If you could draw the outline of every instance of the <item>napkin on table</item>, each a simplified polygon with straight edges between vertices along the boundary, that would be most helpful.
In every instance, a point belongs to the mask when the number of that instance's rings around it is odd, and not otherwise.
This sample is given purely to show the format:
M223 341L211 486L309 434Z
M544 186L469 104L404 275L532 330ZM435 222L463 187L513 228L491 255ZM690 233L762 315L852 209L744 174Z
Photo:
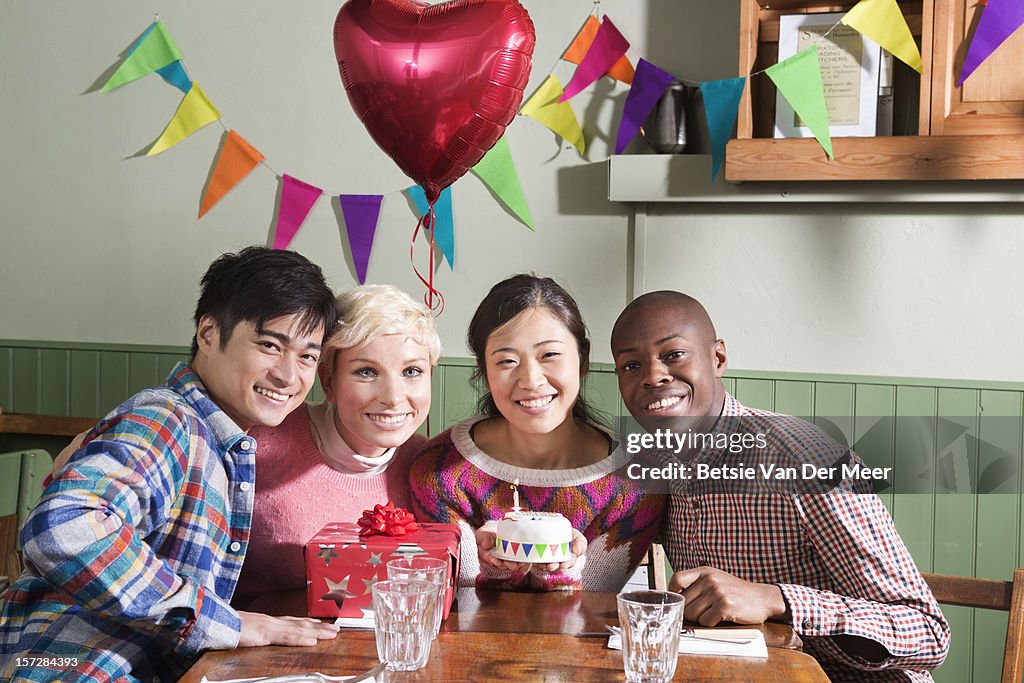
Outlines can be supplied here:
M679 654L689 654L764 658L768 657L767 647L762 632L757 629L696 629L693 636L680 636ZM622 650L621 635L615 633L609 637L608 645L609 649ZM735 639L738 643L725 643L705 639L712 638L723 640L730 640Z

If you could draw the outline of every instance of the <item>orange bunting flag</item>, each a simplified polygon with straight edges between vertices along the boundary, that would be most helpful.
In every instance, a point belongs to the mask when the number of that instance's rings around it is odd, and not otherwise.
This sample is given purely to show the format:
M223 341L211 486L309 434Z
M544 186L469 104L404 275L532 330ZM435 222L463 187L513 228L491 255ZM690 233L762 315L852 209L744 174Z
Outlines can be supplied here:
M596 37L601 25L597 18L591 14L586 21L573 41L563 54L562 59L579 65L587 53ZM632 84L634 73L634 68L628 58L624 54L607 70L606 75L625 84Z
M251 172L254 167L264 159L264 155L257 150L232 129L226 135L209 183L202 196L198 217L200 218L239 182Z

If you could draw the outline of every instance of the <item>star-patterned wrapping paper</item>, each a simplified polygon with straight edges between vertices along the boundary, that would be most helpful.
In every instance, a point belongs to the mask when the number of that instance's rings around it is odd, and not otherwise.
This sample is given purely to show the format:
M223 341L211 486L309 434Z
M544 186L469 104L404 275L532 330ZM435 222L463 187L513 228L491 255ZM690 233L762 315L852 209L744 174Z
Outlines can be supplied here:
M304 549L306 572L308 615L314 617L361 617L372 610L372 586L376 581L387 579L386 565L389 560L403 557L428 556L449 561L449 586L446 596L444 618L448 616L455 593L455 585L459 572L460 529L455 524L422 523L419 530L402 536L389 536L383 535L359 536L359 525L352 523L334 522L328 524L306 543Z

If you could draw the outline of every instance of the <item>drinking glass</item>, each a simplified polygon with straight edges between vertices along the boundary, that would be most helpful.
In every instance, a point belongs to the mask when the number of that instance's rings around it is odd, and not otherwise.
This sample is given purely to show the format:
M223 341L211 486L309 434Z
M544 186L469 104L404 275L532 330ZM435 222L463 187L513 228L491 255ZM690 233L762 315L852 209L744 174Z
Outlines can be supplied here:
M623 661L626 680L632 683L659 683L671 681L675 673L679 652L679 640L683 621L684 597L676 593L661 591L638 591L617 595L617 601L621 632Z
M387 564L387 571L388 579L394 581L425 581L437 586L437 597L433 622L432 639L437 637L442 619L448 583L447 578L449 562L437 558L423 557L411 557L390 560Z
M436 585L423 581L388 581L376 582L372 588L375 630L378 655L381 662L386 662L390 671L409 671L421 669L425 665L429 655L437 592Z

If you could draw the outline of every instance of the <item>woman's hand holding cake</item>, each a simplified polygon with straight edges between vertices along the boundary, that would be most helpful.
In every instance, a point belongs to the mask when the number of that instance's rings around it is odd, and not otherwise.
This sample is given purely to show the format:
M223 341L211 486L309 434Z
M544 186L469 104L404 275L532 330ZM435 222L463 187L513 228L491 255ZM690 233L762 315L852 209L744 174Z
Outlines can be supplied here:
M499 558L494 552L498 542L498 526L502 520L491 520L475 531L478 558L481 564L486 564L501 570L522 573L533 571L555 572L568 570L576 564L578 558L582 557L586 552L588 543L586 537L578 530L572 528L569 536L570 552L568 557L563 560L547 562L522 562Z

